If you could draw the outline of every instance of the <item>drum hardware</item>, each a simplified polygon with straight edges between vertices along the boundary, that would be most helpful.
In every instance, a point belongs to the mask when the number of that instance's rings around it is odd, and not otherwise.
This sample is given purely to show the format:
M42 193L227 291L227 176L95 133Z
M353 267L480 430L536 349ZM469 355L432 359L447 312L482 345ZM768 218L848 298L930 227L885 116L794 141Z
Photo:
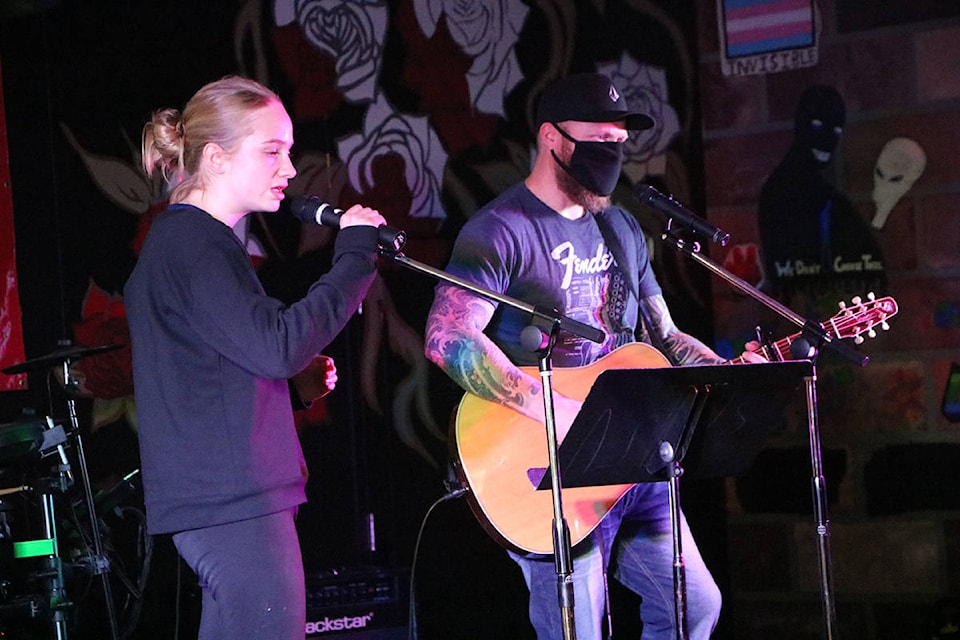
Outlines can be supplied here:
M74 480L64 446L67 440L67 432L47 417L47 423L37 432L29 427L14 426L6 435L0 429L0 465L5 457L18 458L40 451L41 457L58 454L59 460L56 477L37 479L34 488L39 496L43 512L44 538L37 540L35 546L19 546L20 552L26 554L40 553L46 560L39 576L47 582L47 590L50 597L50 612L54 636L58 640L67 640L66 610L70 605L65 593L63 578L64 566L57 549L53 491L65 492ZM76 409L75 397L80 384L72 375L70 365L82 358L120 349L123 345L113 344L96 347L73 346L67 341L61 341L58 349L45 355L1 370L7 375L49 369L58 365L61 369L69 422L69 435L73 438L86 507L89 515L92 554L81 563L93 574L101 577L104 599L112 640L120 640L109 575L111 567L104 550Z
M7 630L3 622L15 618L22 619L39 618L44 612L44 604L39 594L20 596L21 590L17 581L21 576L13 575L14 555L14 513L16 509L13 505L10 497L22 492L32 490L27 485L21 485L0 490L0 577L0 627L0 637L6 637ZM0 426L0 433L5 429Z
M71 346L65 342L57 349L45 355L13 365L2 370L4 374L11 375L48 369L63 363L70 364L84 357L101 354L122 348L122 344L112 344L95 347Z
M9 496L19 492L23 505L31 510L30 531L21 526L4 529L4 503L0 497L0 551L10 551L0 554L0 575L5 578L4 561L15 570L17 580L0 592L0 639L6 631L16 637L21 628L5 628L4 622L14 626L14 620L33 629L42 623L53 622L54 635L35 635L44 632L39 628L28 636L65 638L62 618L66 616L71 636L78 633L83 637L104 638L106 622L96 607L79 608L87 593L86 586L94 576L107 574L112 581L121 638L129 638L138 623L153 550L153 541L146 533L145 513L134 497L142 490L139 470L134 470L114 485L95 494L95 502L99 518L91 524L84 500L77 497L67 500L70 494L57 495L52 503L45 495L58 494L69 485L55 476L28 479L22 485L10 488ZM100 526L106 546L104 558L97 558L91 551L90 526ZM34 521L42 505L45 522L56 529L56 540L40 534ZM79 596L72 591L77 588L83 589ZM9 543L4 547L4 530ZM53 518L53 504L57 514Z
M29 574L29 578L44 585L45 600L36 594L7 602L5 597L3 607L11 611L18 611L33 618L48 615L55 639L61 640L67 637L67 615L72 603L67 599L64 575L64 564L60 555L57 534L54 494L64 494L73 484L73 476L63 446L67 439L65 430L47 417L46 422L37 420L0 427L3 459L9 462L35 453L41 458L56 454L60 456L55 475L48 475L32 478L30 483L4 489L3 494L10 495L15 493L36 494L42 511L42 537L12 543L12 555L15 560L36 558L40 567Z
M94 501L99 517L91 524L101 528L101 537L109 540L110 528L106 515L115 514L114 524L136 525L145 532L145 516L141 510L122 505L132 496L142 491L142 483L140 477L140 470L136 469L129 473L108 489L99 491L94 495ZM98 558L88 553L80 554L72 558L71 568L85 575L97 575L109 571L122 585L130 598L137 601L141 600L145 573L149 567L150 555L152 544L150 538L144 535L137 535L137 543L143 547L143 565L140 576L136 580L126 574L122 567L114 566L113 561L107 561L106 557ZM86 521L89 517L89 510L83 502L75 502L72 507L78 521ZM83 544L89 549L90 544Z

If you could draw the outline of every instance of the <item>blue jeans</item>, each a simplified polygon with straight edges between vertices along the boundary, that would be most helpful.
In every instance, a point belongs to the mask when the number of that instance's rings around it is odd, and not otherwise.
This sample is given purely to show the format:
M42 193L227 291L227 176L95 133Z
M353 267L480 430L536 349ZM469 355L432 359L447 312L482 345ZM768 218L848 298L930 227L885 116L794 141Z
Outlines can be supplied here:
M605 594L604 564L609 563L608 572L623 585L641 596L640 616L643 624L642 640L672 640L676 639L673 576L673 548L667 482L638 484L630 490L590 536L573 549L574 614L577 640L601 640L606 601ZM701 556L684 517L681 517L681 541L685 571L688 632L690 640L708 640L717 622L721 605L721 594ZM530 592L529 615L539 640L562 640L563 635L558 597L556 567L552 556L534 555L523 556L508 552L521 568Z
M305 583L301 552L294 520L295 508L285 511L237 522L181 532L173 535L173 541L179 553L198 576L202 592L201 620L198 640L303 640L305 633Z

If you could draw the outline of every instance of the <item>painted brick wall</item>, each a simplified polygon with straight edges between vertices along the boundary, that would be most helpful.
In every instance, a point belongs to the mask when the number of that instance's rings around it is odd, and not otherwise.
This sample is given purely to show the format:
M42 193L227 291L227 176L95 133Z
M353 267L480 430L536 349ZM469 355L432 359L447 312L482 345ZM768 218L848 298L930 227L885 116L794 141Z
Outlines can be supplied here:
M888 281L882 294L895 297L900 313L890 321L890 328L857 348L872 359L861 369L836 357L823 356L818 366L819 424L830 504L830 539L840 635L846 638L932 638L941 599L960 595L960 425L945 418L940 406L951 364L960 361L960 72L960 14L859 29L847 24L842 33L834 0L820 0L819 63L813 67L766 75L726 77L721 73L716 0L698 0L701 93L704 139L707 218L734 236L730 247L711 249L711 258L723 264L758 243L757 203L762 183L784 155L793 139L793 112L800 93L811 84L830 84L839 90L848 108L847 124L829 175L867 222L873 218L873 168L883 146L891 137L904 136L917 141L927 153L926 169L875 236L883 251ZM751 475L728 482L729 552L732 592L726 595L737 638L823 638L816 531L810 492L811 467L808 431L802 416L761 455ZM752 338L755 324L770 320L757 303L717 282L713 294L717 338L734 341ZM837 310L837 300L819 300L824 319Z

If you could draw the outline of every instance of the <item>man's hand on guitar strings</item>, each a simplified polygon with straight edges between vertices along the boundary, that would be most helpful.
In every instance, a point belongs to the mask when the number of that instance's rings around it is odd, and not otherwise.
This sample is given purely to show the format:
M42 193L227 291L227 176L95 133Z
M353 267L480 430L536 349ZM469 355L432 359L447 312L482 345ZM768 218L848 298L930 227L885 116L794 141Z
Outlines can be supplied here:
M745 345L745 350L741 356L745 362L755 364L768 362L761 350L762 346L759 341L748 341Z

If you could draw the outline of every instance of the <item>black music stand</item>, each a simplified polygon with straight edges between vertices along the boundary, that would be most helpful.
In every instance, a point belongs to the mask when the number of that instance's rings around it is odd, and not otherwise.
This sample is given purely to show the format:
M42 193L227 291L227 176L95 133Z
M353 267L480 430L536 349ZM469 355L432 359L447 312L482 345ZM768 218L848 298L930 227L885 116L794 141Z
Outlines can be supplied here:
M656 369L606 370L599 375L559 449L559 467L563 470L561 483L564 488L666 481L670 484L670 502L673 539L677 639L687 639L685 578L680 538L679 475L695 478L717 478L746 474L770 436L784 428L784 407L803 398L806 389L815 376L812 362L803 360L776 363L671 367ZM551 488L550 477L545 475L537 489Z

